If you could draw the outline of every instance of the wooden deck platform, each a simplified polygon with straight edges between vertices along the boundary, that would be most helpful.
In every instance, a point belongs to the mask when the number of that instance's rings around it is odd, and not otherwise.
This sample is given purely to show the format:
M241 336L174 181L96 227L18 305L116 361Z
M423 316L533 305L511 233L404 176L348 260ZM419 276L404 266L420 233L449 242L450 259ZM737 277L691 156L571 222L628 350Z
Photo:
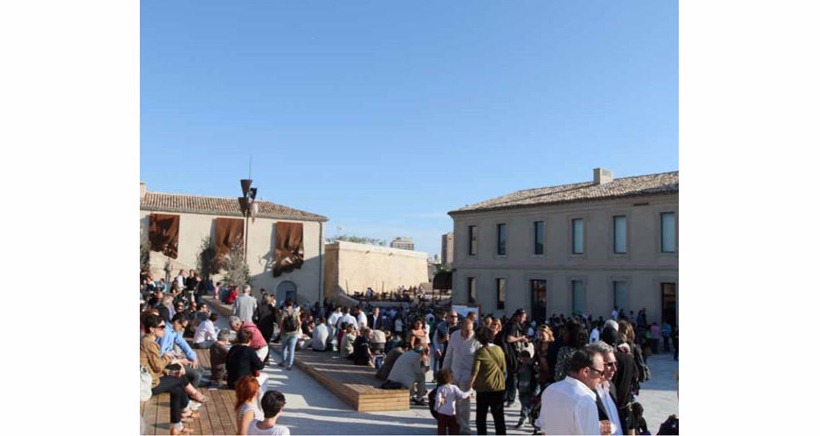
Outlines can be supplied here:
M194 429L194 434L201 435L235 435L237 426L234 410L234 404L236 400L235 391L228 389L216 389L210 390L205 387L198 390L211 399L199 408L200 418L185 425ZM140 412L146 423L144 435L170 435L170 394L164 393L152 397L149 401L141 403ZM211 368L209 350L196 349L197 354L200 364L206 371L206 377L210 372Z
M409 389L387 390L378 388L384 382L375 378L376 370L368 367L355 365L350 361L340 357L338 353L330 352L319 353L308 350L297 351L294 361L294 365L312 377L344 402L360 412L383 411L398 411L409 410Z

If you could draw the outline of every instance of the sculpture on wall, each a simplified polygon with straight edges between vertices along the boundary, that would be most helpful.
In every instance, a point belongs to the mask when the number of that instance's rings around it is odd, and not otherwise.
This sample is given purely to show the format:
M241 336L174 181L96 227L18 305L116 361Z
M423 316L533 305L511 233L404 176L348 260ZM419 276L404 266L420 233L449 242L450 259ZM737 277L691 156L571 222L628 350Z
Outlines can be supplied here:
M178 254L179 230L180 216L176 215L152 213L149 220L149 232L150 250L160 252L171 258L176 259Z
M304 261L303 230L303 223L277 222L275 226L276 240L276 246L274 256L273 276L278 278L281 274L291 272L295 269L300 269Z

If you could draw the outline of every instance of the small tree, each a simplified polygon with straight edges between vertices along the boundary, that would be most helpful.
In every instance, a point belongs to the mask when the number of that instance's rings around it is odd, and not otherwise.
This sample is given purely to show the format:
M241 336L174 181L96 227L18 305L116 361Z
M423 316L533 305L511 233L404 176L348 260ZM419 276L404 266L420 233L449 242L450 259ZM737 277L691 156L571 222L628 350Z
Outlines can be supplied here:
M244 257L242 244L241 243L232 246L229 254L225 256L224 265L226 272L224 280L228 285L241 287L247 284L251 284L251 279L249 269Z
M343 241L364 244L380 246L386 246L386 241L376 238L355 236L351 235L342 234L329 238L327 242L332 243L339 241Z
M150 241L148 236L148 232L142 227L140 233L140 268L145 271L150 270Z
M209 236L202 239L201 250L197 258L197 269L205 282L210 279L211 275L219 271L219 266L217 265L216 250L212 243L211 237Z

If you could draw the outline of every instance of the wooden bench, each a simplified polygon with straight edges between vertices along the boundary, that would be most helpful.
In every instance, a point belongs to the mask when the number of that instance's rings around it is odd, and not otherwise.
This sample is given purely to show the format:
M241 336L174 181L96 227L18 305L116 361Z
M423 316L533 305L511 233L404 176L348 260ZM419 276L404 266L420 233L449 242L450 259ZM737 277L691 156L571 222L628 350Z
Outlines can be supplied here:
M236 398L235 391L228 389L216 389L198 388L199 391L211 399L199 408L200 417L185 425L194 429L194 434L232 435L236 433L237 424L234 409ZM165 435L170 434L170 394L164 393L159 395L154 395L148 402L141 402L140 412L145 422L145 435ZM210 373L211 368L209 350L197 349L196 353L201 367L206 370L206 376Z
M338 353L332 352L314 352L310 350L302 350L297 352L294 361L294 365L312 377L344 402L360 412L410 410L410 397L408 389L387 390L378 388L384 381L375 378L376 369L364 366L355 365L352 361L340 357ZM277 351L281 348L277 345Z

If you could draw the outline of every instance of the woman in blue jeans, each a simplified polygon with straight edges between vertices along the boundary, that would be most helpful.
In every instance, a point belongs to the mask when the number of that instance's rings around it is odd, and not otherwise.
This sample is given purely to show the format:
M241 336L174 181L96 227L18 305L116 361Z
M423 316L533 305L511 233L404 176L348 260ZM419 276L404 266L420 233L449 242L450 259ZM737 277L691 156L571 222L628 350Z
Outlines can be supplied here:
M286 299L284 305L284 310L279 325L282 341L282 357L283 361L278 365L283 368L287 364L288 371L292 369L295 351L297 343L301 335L301 331L299 311L293 308L293 303L290 299Z

